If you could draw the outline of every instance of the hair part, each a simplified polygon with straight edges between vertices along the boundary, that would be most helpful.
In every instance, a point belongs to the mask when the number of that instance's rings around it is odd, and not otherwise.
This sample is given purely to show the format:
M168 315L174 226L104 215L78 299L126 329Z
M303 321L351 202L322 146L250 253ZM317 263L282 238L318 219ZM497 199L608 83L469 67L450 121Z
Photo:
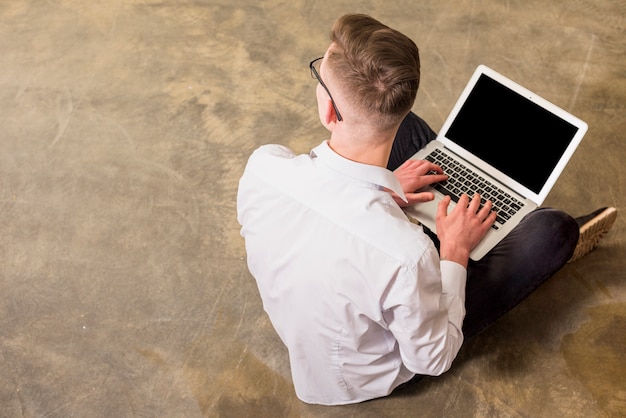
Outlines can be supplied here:
M332 43L327 60L329 70L356 110L380 129L388 129L395 124L399 124L413 106L419 85L420 77L419 51L415 43L405 35L364 14L347 14L338 19L333 26L330 35Z

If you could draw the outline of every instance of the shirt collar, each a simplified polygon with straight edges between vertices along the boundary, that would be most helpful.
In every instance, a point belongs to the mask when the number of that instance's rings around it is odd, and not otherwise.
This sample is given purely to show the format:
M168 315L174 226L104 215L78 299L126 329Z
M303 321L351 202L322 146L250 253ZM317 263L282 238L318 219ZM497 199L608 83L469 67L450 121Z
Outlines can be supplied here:
M396 193L403 201L407 202L406 197L398 180L391 171L382 167L356 162L343 157L331 149L327 141L324 141L310 152L312 159L316 157L326 165L332 169L344 175L373 184L381 189L389 189Z

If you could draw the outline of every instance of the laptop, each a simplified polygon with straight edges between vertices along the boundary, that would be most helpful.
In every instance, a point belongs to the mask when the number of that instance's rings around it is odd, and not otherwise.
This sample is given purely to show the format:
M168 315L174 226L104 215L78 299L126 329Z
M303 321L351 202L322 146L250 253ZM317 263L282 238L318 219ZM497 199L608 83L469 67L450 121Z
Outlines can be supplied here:
M488 67L480 64L476 69L435 139L413 156L412 159L429 160L441 166L449 177L448 181L426 187L423 191L433 191L436 200L404 208L406 213L436 233L435 217L438 203L447 194L451 195L465 193L471 197L475 194L471 187L477 187L482 197L492 201L498 214L498 220L479 244L470 254L470 259L479 260L512 230L524 216L542 204L587 131L587 124L583 121ZM449 211L453 208L457 199L453 196ZM470 170L464 174L463 166Z

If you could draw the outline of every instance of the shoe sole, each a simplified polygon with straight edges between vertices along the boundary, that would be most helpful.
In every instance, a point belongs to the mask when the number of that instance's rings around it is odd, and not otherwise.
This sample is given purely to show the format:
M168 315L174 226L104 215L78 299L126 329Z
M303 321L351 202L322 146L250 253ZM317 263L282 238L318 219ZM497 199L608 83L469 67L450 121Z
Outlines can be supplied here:
M606 209L581 227L579 239L573 255L567 263L570 263L575 261L586 255L596 248L600 240L612 227L617 217L617 210L612 207Z

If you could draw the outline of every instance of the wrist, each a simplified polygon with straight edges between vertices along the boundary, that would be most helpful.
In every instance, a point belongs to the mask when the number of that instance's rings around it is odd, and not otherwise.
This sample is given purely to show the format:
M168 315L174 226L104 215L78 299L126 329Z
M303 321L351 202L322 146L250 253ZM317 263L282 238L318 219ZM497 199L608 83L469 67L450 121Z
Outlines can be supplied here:
M461 249L454 249L454 250L442 248L440 252L440 261L451 261L459 264L465 267L467 267L468 262L469 258L469 250Z

